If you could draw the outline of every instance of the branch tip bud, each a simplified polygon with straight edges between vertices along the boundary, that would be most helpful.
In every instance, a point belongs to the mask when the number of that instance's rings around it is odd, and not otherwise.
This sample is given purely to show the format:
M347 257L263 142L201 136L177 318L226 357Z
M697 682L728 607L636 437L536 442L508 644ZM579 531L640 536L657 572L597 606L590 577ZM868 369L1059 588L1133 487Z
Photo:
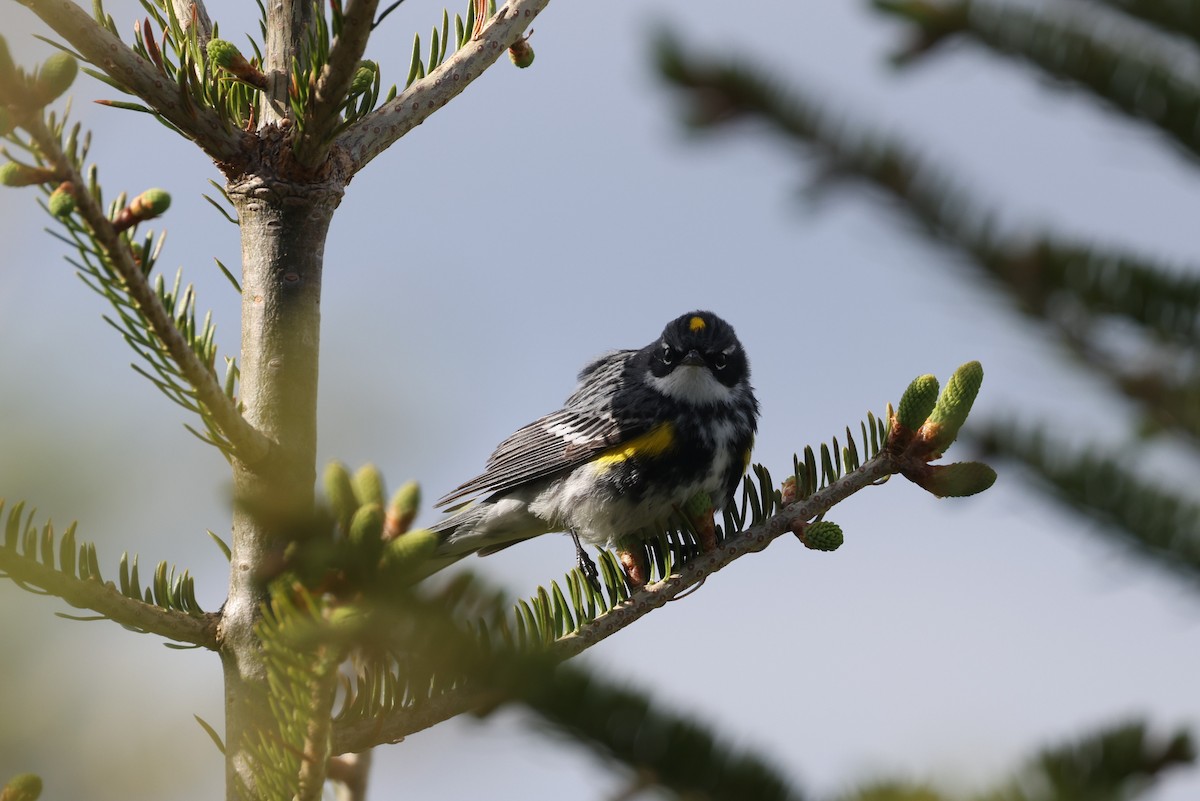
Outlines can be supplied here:
M226 40L214 38L209 41L206 46L206 52L209 60L216 65L224 69L231 70L241 62L245 62L245 58L234 44Z
M323 485L326 498L332 512L340 528L344 531L348 530L349 523L358 505L349 471L345 464L335 460L328 464L323 475Z
M920 427L934 410L936 404L940 387L939 383L935 376L928 374L917 377L913 380L905 391L900 400L895 419L897 423L910 431L914 431Z
M838 549L844 543L844 537L841 527L830 521L819 521L803 527L797 532L797 536L808 549L830 552Z
M955 440L972 407L983 380L983 368L977 360L961 365L950 378L938 399L934 409L918 432L918 436L932 452L943 453Z
M43 785L42 779L37 775L30 772L12 777L0 793L0 801L36 801L42 793Z
M224 39L210 39L206 46L206 53L209 61L244 82L261 89L266 89L266 78L264 74L244 57L235 45Z
M375 78L379 71L377 63L370 60L362 60L359 63L352 80L349 92L349 96L356 96L364 94L370 90L374 83Z
M426 529L416 529L396 538L387 543L380 561L380 570L386 574L384 578L390 580L400 579L433 556L439 540L438 534Z
M371 503L360 507L351 519L348 538L357 555L361 556L362 564L374 566L378 559L383 543L382 537L384 521L384 510L379 504Z
M517 39L508 49L508 54L513 64L519 68L524 69L530 67L534 61L535 57L534 50L528 42L529 35L533 35L531 30L530 34Z
M76 207L75 186L69 181L60 184L50 195L47 202L47 208L54 217L61 219L68 217L73 213Z
M374 504L382 508L385 502L385 494L383 477L378 468L373 464L368 463L357 470L352 479L352 484L359 506Z
M171 201L170 195L164 189L152 188L143 192L132 200L113 220L113 227L118 232L126 230L140 222L152 219L161 215L169 208Z
M45 106L52 102L69 89L78 74L78 64L75 58L63 51L50 56L42 65L33 81L33 98L39 106Z
M0 165L0 185L12 187L20 187L50 183L58 177L52 169L40 167L33 167L13 162Z
M954 497L966 497L985 491L993 485L997 477L995 470L988 465L980 462L961 462L947 465L932 465L927 468L928 472L913 479L919 486L939 498Z
M388 507L384 533L385 539L394 539L407 532L415 519L420 505L421 495L419 484L414 481L409 481L400 487L394 494Z

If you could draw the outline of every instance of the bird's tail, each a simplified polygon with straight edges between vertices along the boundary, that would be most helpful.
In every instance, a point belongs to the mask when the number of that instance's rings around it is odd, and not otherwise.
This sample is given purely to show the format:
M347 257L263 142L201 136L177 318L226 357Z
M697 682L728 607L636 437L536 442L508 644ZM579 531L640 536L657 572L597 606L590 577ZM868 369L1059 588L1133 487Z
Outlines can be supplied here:
M438 544L431 559L429 573L436 572L470 554L489 555L540 534L548 533L544 523L528 513L523 502L503 501L498 505L487 501L481 501L453 511L440 521L429 527L438 537Z
M486 511L486 504L472 504L449 514L429 528L438 535L438 545L435 553L435 557L462 557L475 552L486 544L477 529L477 524L484 518Z

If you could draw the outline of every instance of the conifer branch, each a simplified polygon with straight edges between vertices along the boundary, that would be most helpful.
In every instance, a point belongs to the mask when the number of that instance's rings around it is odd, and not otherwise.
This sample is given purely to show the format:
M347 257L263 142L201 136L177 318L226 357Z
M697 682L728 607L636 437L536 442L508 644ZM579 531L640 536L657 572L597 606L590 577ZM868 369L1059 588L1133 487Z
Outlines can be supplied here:
M1200 43L1200 9L1193 3L1176 0L1090 0L1090 2L1108 7L1123 14L1137 18L1158 28L1164 33L1177 35L1181 34Z
M330 760L329 737L332 719L330 714L337 689L337 658L331 657L329 646L321 646L313 659L316 667L310 680L309 695L309 707L312 713L305 724L305 733L298 779L299 790L293 801L320 801Z
M321 70L295 146L296 158L304 165L313 166L321 161L328 149L328 138L338 125L340 108L345 101L357 68L367 45L379 0L348 0L341 15L341 28L332 44L327 62Z
M549 646L549 653L555 660L566 660L625 628L651 612L699 585L711 575L742 556L763 550L775 539L820 515L858 491L876 484L905 468L901 458L889 451L884 451L857 469L800 501L789 504L773 516L729 539L715 552L697 557L665 580L633 592L630 598L603 615L583 624L578 632L562 638ZM495 701L495 690L468 684L460 689L370 719L336 722L333 731L333 753L357 752L382 743L394 742L455 716Z
M1156 424L1200 438L1200 381L1190 369L1181 379L1179 370L1155 371L1146 360L1132 369L1127 358L1105 352L1090 331L1107 317L1119 317L1134 323L1144 334L1149 347L1168 352L1171 346L1193 347L1200 342L1200 318L1193 312L1200 301L1200 281L1193 271L1155 262L1142 256L1075 242L1051 233L1022 236L997 228L993 211L905 143L883 134L861 135L845 122L833 120L812 95L796 89L782 90L755 69L732 60L705 60L684 52L674 40L663 39L658 48L660 71L669 82L686 91L690 103L687 123L708 130L744 118L761 119L785 137L805 144L824 161L826 180L853 178L867 181L899 200L899 208L918 222L929 235L961 250L982 274L998 282L1022 312L1046 322L1059 341L1131 399L1139 403Z
M266 458L271 446L271 442L245 419L232 399L226 395L214 372L202 362L176 326L169 310L165 308L144 273L135 262L128 243L103 211L95 197L86 189L89 185L62 149L58 140L40 118L33 117L21 123L45 159L63 179L74 186L77 212L89 227L97 245L121 277L131 298L185 379L193 388L204 409L232 446L238 457L250 465Z
M349 155L351 173L357 172L392 144L418 125L460 93L500 57L524 32L537 16L548 4L550 0L510 0L502 6L477 37L470 39L429 74L413 83L398 96L354 123L336 139L336 145Z
M1029 469L1030 476L1064 504L1102 524L1097 530L1149 562L1186 580L1195 588L1200 589L1200 505L1187 496L1141 476L1134 470L1136 457L1103 452L1093 448L1079 452L1041 430L996 423L972 436L990 454L1019 462Z
M567 577L569 603L557 582L516 606L510 625L494 595L473 588L469 575L448 583L428 601L414 595L401 578L408 574L418 581L437 544L431 532L410 532L390 541L393 560L366 553L369 560L400 571L381 570L378 579L359 585L369 599L375 586L398 587L406 613L420 621L432 604L437 619L464 620L471 635L464 639L437 632L458 628L458 624L415 627L406 616L390 622L366 612L344 609L342 619L353 624L343 632L361 644L361 658L348 684L333 729L334 753L362 750L382 742L395 741L452 716L523 696L496 674L534 671L539 660L557 665L703 583L708 576L743 555L765 549L773 539L790 530L809 549L834 550L844 541L840 527L821 518L831 507L860 490L898 473L937 497L963 497L987 490L997 477L993 469L977 461L934 465L957 438L983 382L983 368L977 361L960 365L942 389L934 375L920 375L907 386L896 409L880 420L870 413L861 425L861 450L847 427L845 445L821 443L819 463L811 446L793 460L793 472L778 488L765 468L756 464L743 482L742 503L729 503L722 511L725 528L711 531L708 548L693 549L699 523L687 524L676 536L655 526L638 533L656 566L645 575L666 578L646 585L622 572L612 552L600 551L600 583L576 568ZM376 541L368 532L384 528L378 502L354 510L348 543ZM362 502L344 467L337 465L325 476L331 497ZM342 519L351 514L351 503L340 502ZM386 606L393 604L395 589L384 592ZM699 499L699 508L711 510L710 500ZM303 571L303 553L294 564ZM366 493L383 498L382 490Z
M111 582L103 583L94 579L82 579L9 548L0 547L0 574L22 585L30 585L62 599L74 607L91 610L125 627L136 631L156 634L176 642L187 643L216 650L218 614L208 613L198 616L140 601L122 594Z
M1143 721L1132 721L1109 726L1066 743L1043 749L1009 786L987 797L1015 801L1037 801L1041 799L1116 799L1137 797L1165 774L1196 762L1196 750L1190 734L1181 727L1168 737L1153 734Z
M1145 363L1131 365L1130 360L1115 356L1093 356L1087 361L1091 366L1098 366L1114 383L1125 396L1139 404L1145 411L1147 418L1147 430L1163 429L1182 432L1192 438L1193 442L1200 442L1200 370L1187 361L1188 355L1183 355L1184 371L1168 363L1156 366Z
M730 746L703 726L683 716L659 709L644 693L606 681L577 667L560 665L558 655L543 649L497 649L486 645L455 611L457 592L446 590L427 597L405 590L384 609L343 609L340 622L311 632L320 641L363 641L365 649L399 650L410 656L422 684L453 671L455 687L470 686L466 696L481 701L468 709L485 715L503 704L519 704L584 746L631 769L650 787L662 788L691 799L755 799L759 801L793 801L801 797L777 771L754 755ZM493 613L502 609L497 598L490 605ZM376 686L374 691L391 692L397 689Z
M660 710L644 694L612 684L568 665L555 670L535 672L519 686L517 700L551 725L605 757L612 759L631 769L644 787L668 790L677 798L699 801L727 801L731 799L752 799L756 801L799 801L804 797L781 775L751 752L731 747L700 724L681 715Z
M336 783L334 793L335 801L365 801L369 774L374 752L370 750L359 753L346 754L330 758L326 778Z
M749 527L735 537L730 537L715 553L703 555L689 562L666 580L639 590L626 602L619 605L607 614L581 626L579 630L556 641L550 648L559 659L569 659L630 625L654 610L699 586L710 576L741 557L764 550L773 541L784 534L791 533L857 492L877 484L901 470L900 461L894 454L884 451L855 470L804 499L792 503L758 525Z
M902 61L931 48L942 40L955 35L966 36L996 52L1018 58L1052 76L1081 86L1126 114L1156 126L1194 155L1200 155L1200 137L1194 124L1200 113L1200 86L1177 71L1167 59L1128 36L1124 42L1101 34L1095 26L1089 28L1083 17L1008 3L968 0L943 6L916 0L875 0L876 7L910 21L918 31L918 43L900 56Z
M126 91L141 98L174 127L193 140L214 160L234 169L243 162L250 150L246 142L248 135L234 129L213 109L184 101L173 81L168 80L149 62L137 54L117 36L98 23L74 2L61 2L57 0L17 0L32 11L92 64L106 73Z

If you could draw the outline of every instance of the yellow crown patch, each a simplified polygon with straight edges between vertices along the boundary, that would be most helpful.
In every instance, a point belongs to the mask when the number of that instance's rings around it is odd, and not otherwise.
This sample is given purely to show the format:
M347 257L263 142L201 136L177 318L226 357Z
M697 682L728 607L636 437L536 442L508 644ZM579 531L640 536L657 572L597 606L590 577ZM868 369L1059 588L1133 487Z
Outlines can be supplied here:
M694 332L703 330L706 326L705 320L699 316L692 316L689 321L689 329Z

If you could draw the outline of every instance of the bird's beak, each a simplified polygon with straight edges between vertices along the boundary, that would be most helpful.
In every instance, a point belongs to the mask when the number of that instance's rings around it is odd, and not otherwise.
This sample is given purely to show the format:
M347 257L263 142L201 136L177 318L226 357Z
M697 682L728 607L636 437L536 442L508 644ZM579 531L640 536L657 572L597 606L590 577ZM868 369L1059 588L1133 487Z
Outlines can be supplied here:
M682 361L682 365L689 366L698 366L705 365L706 363L702 355L696 350L694 349L689 351Z

